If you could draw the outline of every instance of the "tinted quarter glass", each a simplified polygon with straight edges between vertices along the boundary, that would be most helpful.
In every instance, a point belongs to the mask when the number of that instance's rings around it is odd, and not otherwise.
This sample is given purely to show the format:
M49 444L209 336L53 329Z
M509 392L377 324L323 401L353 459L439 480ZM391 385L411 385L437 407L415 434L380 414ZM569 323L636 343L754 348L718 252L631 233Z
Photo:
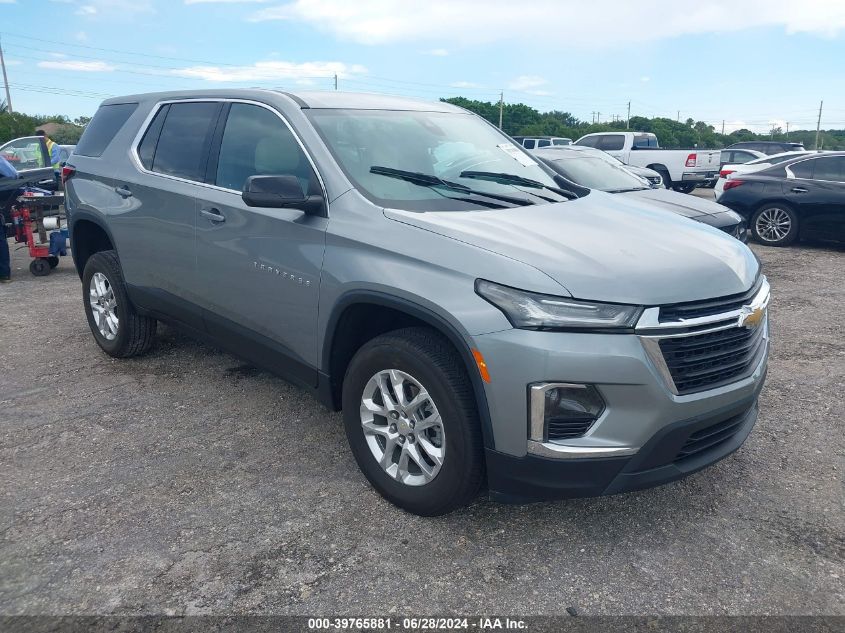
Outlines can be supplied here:
M538 141L538 147L547 147L551 145L551 141L547 139L542 139Z
M598 143L601 137L591 136L580 140L577 144L580 145L590 147L597 147L597 143Z
M138 148L138 155L143 166L148 170L152 170L152 167L155 151L166 116L170 106L165 104L158 112L149 126Z
M815 164L813 174L813 180L819 180L841 182L845 182L845 157L824 157L813 160Z
M657 142L656 137L646 134L642 134L633 136L633 148L642 148L657 147Z
M601 137L600 143L598 146L599 149L612 151L621 150L624 146L624 136L615 134Z
M172 103L163 125L152 163L152 171L198 181L203 180L208 142L221 105L212 102Z
M215 184L230 189L241 191L248 177L255 175L293 175L299 178L303 193L307 192L312 181L313 172L307 159L289 128L274 112L259 106L236 103L231 106L222 138L217 166Z
M815 160L804 160L791 165L788 168L796 178L811 179L813 178L813 172Z
M98 157L102 155L108 145L139 105L136 103L102 105L86 127L74 151L76 154L93 157Z
M523 146L527 148L528 149L534 149L535 147L535 140L533 139L524 139L523 142Z

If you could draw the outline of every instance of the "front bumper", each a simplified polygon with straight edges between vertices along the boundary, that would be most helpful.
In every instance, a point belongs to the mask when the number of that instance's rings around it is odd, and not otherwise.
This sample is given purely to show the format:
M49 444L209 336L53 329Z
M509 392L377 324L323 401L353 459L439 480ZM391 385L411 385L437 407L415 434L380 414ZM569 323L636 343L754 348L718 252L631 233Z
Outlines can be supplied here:
M634 456L592 458L567 460L553 459L535 455L516 457L488 449L486 454L490 495L499 502L525 502L549 499L596 496L623 493L671 482L700 470L722 459L738 449L749 435L757 419L757 398L763 380L751 397L714 413L676 422L661 429Z

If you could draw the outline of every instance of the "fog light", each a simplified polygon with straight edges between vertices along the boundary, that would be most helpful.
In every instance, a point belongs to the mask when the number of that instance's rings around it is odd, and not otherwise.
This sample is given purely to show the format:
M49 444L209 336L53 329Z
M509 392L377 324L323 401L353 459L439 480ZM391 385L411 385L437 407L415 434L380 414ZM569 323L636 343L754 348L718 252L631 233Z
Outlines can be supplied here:
M603 412L606 404L594 385L562 383L536 383L529 386L530 426L530 439L541 442L574 438L583 436Z

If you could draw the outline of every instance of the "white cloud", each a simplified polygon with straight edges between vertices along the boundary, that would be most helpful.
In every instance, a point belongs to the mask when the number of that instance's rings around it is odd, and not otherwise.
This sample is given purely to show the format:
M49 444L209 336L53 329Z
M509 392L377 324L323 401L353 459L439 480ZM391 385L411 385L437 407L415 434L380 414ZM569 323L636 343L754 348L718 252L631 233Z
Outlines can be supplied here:
M830 37L845 29L845 3L840 0L807 0L797 3L792 0L710 0L706 3L692 4L675 0L595 0L589 3L554 0L533 0L519 5L519 18L521 24L542 24L544 32L566 33L565 37L545 38L543 42L556 42L561 47L575 48L620 47L633 43L679 37L695 33L734 32L757 27L777 27L791 33L806 32ZM486 0L482 9L477 0L365 0L291 0L285 3L277 4L254 11L247 19L255 22L278 20L305 22L342 38L365 44L414 41L467 42L471 43L535 39L535 31L514 28L512 0ZM661 16L645 23L643 16Z
M449 55L449 51L444 48L435 48L423 52L423 54L438 57L444 57Z
M222 67L207 65L200 65L173 70L172 74L183 77L200 79L219 82L234 82L284 80L297 80L333 77L336 73L340 79L367 72L365 67L356 64L350 65L340 62L310 62L298 63L274 60L257 62L250 66L232 66Z
M545 78L533 75L524 75L518 77L509 83L508 88L512 90L521 91L526 91L540 87L550 83Z
M0 4L15 4L16 2L16 0L0 0Z
M81 15L87 15L85 16L95 15L97 12L97 8L92 5L82 5L77 9L76 14Z
M641 82L646 83L650 81L650 77L648 76L642 76L640 79Z
M79 41L83 42L88 40L88 36L86 32L82 31L78 31L74 36L77 41Z
M115 66L109 64L101 61L89 61L71 60L53 61L44 61L38 62L37 66L41 68L60 70L64 70L86 72L110 72L115 70Z

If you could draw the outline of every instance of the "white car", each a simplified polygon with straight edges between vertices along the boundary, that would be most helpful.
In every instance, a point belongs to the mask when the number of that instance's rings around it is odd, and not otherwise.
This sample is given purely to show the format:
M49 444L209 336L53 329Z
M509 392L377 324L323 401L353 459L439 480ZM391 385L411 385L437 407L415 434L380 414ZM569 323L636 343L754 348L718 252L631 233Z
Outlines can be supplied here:
M738 164L727 164L722 167L719 174L719 178L714 188L714 194L717 201L722 194L726 180L738 173L749 173L759 171L781 162L803 155L816 153L813 151L792 151L766 156L744 163Z

